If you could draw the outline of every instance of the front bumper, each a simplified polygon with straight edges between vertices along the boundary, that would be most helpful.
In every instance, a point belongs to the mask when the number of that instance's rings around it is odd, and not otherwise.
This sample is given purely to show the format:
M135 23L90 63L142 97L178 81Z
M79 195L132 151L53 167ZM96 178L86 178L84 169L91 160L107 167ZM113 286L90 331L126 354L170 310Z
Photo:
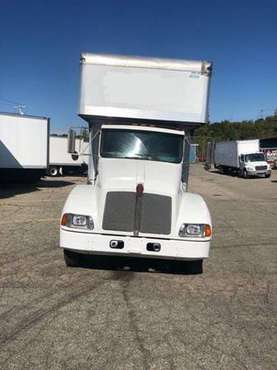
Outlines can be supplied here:
M258 176L269 175L271 174L271 170L255 170L253 171L247 170L247 174L250 176Z
M209 240L197 240L193 241L183 240L170 240L162 239L111 235L106 235L89 233L85 233L60 229L60 248L69 249L81 253L108 255L119 255L154 258L169 259L175 259L186 260L207 258L209 256L210 242ZM119 240L124 242L124 247L121 249L115 249L110 247L111 240ZM147 250L147 245L150 243L156 243L160 244L160 251L151 251Z

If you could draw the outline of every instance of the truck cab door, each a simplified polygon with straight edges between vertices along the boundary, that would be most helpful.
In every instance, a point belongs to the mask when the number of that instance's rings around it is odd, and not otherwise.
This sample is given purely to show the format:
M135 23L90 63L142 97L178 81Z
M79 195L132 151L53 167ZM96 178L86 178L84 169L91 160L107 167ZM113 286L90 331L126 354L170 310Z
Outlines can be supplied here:
M240 155L239 160L239 166L241 170L243 170L245 165L245 160L244 155Z

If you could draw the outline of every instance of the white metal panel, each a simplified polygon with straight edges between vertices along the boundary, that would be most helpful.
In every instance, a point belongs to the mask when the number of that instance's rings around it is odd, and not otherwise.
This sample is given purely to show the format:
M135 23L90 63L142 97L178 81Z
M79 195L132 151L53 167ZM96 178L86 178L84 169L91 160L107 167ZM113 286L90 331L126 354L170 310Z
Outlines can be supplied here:
M50 165L62 165L79 166L83 163L88 163L89 149L89 143L84 141L80 139L76 139L76 150L79 155L78 160L73 160L71 155L68 151L68 142L67 137L58 137L50 136L50 159L49 161Z
M107 124L103 124L102 127L102 129L119 129L128 130L128 129L136 131L145 131L167 133L171 134L184 136L184 131L178 130L169 129L156 127L149 126L145 126L141 125L142 126L126 125L116 125L118 124L111 125Z
M259 140L257 139L253 140L245 140L237 141L238 151L238 156L242 154L248 154L257 153L260 151L259 144Z
M191 71L200 72L208 74L210 73L210 68L211 62L186 60L181 60L161 58L152 58L128 56L112 55L83 53L81 56L81 61L85 63L90 63L94 64L115 66L128 67L143 68L152 69L165 69L183 71Z
M48 162L48 122L47 118L43 118L27 116L0 114L0 168L47 168Z
M93 55L89 56L84 55L82 59L80 102L80 116L98 116L143 119L201 123L207 121L207 116L209 85L209 69L211 65L207 62L168 60L164 61L159 59L141 58L125 58L112 56L103 58Z

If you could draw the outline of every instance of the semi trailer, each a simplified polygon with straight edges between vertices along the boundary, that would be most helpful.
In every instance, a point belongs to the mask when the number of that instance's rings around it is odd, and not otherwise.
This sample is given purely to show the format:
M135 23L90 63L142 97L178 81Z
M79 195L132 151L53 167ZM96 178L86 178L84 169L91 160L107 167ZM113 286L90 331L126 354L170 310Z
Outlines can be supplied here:
M35 116L10 113L0 113L0 182L18 181L27 182L35 182L47 174L49 155L49 126L50 122L49 118Z
M75 147L74 153L68 153L68 138L60 136L50 136L50 154L48 174L53 177L61 175L76 174L82 174L86 172L87 168L89 152L89 142L82 138L76 138Z
M202 261L209 256L209 252L212 233L212 221L207 205L200 195L188 192L188 187L190 136L194 129L207 122L209 89L212 66L211 62L83 54L81 58L81 80L79 114L88 124L91 150L88 167L88 184L76 186L69 195L62 211L60 227L60 246L64 251L65 265L74 266L80 264L80 257L87 254L111 256L129 256L190 261L198 271L202 271Z
M264 155L260 150L259 140L245 140L231 141L219 142L215 143L214 148L214 166L222 172L225 173L235 173L245 178L250 177L259 176L270 177L271 173L271 168L269 164L268 164Z

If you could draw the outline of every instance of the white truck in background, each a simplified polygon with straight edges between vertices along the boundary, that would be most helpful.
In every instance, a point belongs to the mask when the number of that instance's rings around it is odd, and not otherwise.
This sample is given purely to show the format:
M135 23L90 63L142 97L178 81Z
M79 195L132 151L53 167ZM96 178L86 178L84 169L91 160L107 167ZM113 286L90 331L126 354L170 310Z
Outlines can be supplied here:
M207 122L208 110L209 86L212 66L210 62L83 54L81 58L81 86L79 115L89 124L91 155L89 159L88 184L76 186L69 195L62 211L60 231L60 246L64 251L65 263L69 266L78 266L83 255L87 254L111 256L116 255L189 261L198 272L202 271L202 260L208 257L212 232L211 218L207 205L200 195L188 192L189 147L189 138L194 129Z
M0 182L11 182L16 181L30 183L38 181L42 177L47 175L48 164L49 160L49 128L50 122L49 118L11 113L0 113Z
M48 174L55 177L55 176L71 174L81 174L86 172L88 163L89 151L90 146L88 141L83 138L76 138L75 147L74 153L68 153L68 138L60 136L50 136L50 154Z
M231 141L219 142L215 143L214 148L214 166L222 172L225 173L236 173L245 178L251 177L258 176L270 177L271 173L271 168L269 164L268 164L264 155L260 150L259 140L241 140L237 141Z

